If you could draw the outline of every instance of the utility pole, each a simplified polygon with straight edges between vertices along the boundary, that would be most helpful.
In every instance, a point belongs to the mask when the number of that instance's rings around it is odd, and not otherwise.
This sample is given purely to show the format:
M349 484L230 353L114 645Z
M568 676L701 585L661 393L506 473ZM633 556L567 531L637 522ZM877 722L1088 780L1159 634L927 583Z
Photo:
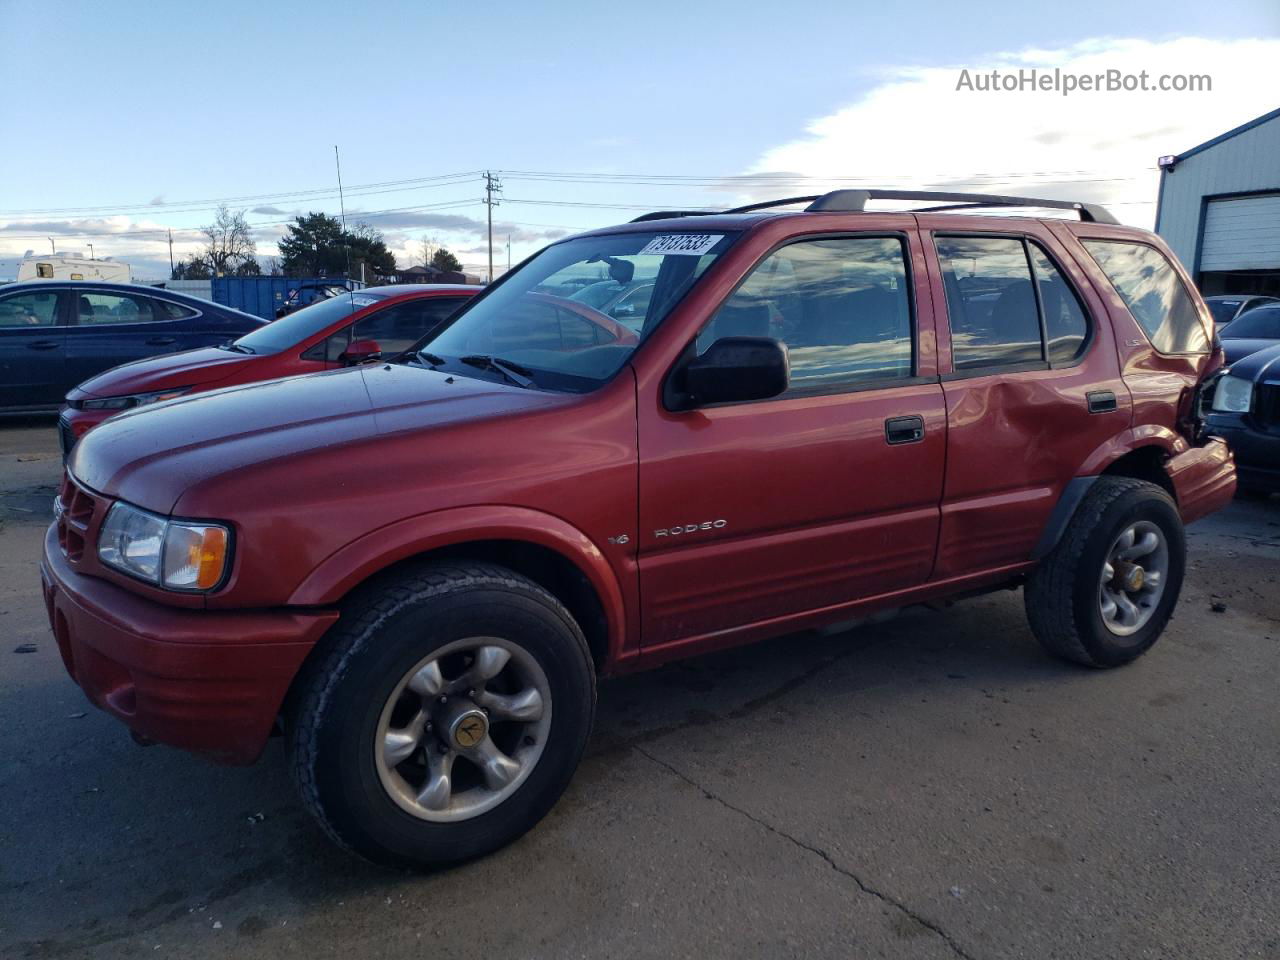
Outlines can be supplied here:
M90 250L90 260L96 259L94 252L94 245L92 242L88 242L87 244Z
M507 272L510 272L511 268L511 238L508 233L506 240L507 252Z
M493 245L493 233L492 214L493 208L499 201L494 198L494 193L501 193L501 183L491 172L486 170L484 174L486 195L484 202L487 208L488 232L488 273L487 282L492 283L494 270Z
M168 238L169 256L171 272L171 279L173 276L174 271L173 248L172 230L168 229Z
M54 240L52 237L47 237L51 245L51 250L52 254L56 255L56 248Z

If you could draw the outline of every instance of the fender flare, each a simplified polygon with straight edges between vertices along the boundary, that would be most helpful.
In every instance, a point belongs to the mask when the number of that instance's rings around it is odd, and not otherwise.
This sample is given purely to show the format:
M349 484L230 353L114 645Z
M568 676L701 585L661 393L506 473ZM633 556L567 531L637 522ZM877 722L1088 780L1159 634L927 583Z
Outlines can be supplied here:
M1059 542L1077 508L1093 484L1110 465L1125 455L1142 448L1154 447L1173 457L1189 448L1186 439L1168 427L1149 424L1126 429L1099 446L1084 460L1075 477L1066 484L1047 520L1031 556L1032 560L1038 561L1048 554Z
M607 623L609 658L616 656L625 634L625 608L622 589L616 574L601 551L587 535L559 517L529 508L505 505L478 505L440 510L401 520L366 534L332 553L300 583L287 602L291 606L333 606L354 587L399 561L440 548L483 540L523 541L555 551L576 566L590 582L601 603Z

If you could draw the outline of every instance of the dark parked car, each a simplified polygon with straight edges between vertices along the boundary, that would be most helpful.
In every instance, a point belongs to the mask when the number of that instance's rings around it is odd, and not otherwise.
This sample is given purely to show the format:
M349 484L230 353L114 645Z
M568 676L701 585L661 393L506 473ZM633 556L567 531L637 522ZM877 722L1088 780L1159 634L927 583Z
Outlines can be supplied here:
M281 318L315 303L323 301L348 292L347 288L340 282L331 283L316 283L304 284L296 288L290 289L283 303L276 310L276 317Z
M1280 343L1254 353L1231 365L1228 374L1220 378L1213 393L1207 424L1209 432L1226 440L1234 451L1239 477L1239 488L1242 493L1262 495L1280 491Z
M222 343L264 326L263 319L200 299L147 286L76 281L53 281L0 285L0 413L56 411L67 391L82 381L119 364L151 356Z
M1265 306L1249 311L1218 331L1228 363L1233 363L1256 352L1280 343L1280 304L1272 306Z
M1204 298L1213 317L1215 325L1219 328L1251 310L1270 304L1280 304L1280 298L1269 296L1244 294L1246 295L1217 295Z

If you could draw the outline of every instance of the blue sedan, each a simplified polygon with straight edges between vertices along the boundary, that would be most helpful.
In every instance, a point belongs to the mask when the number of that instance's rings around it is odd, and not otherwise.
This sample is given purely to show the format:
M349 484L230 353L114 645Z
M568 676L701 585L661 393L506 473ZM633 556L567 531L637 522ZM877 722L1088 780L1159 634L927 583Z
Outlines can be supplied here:
M81 281L50 281L0 285L0 413L55 411L70 388L109 368L146 357L219 344L238 337L267 323L262 319L211 302L154 287Z

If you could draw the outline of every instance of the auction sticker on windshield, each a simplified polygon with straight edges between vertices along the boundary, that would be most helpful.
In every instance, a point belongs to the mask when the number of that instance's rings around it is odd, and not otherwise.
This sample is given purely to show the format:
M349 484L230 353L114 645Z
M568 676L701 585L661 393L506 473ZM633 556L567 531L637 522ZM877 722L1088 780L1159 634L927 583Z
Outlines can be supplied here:
M713 234L695 234L691 235L658 235L639 251L640 255L648 254L667 255L682 255L701 256L707 253L724 236Z

